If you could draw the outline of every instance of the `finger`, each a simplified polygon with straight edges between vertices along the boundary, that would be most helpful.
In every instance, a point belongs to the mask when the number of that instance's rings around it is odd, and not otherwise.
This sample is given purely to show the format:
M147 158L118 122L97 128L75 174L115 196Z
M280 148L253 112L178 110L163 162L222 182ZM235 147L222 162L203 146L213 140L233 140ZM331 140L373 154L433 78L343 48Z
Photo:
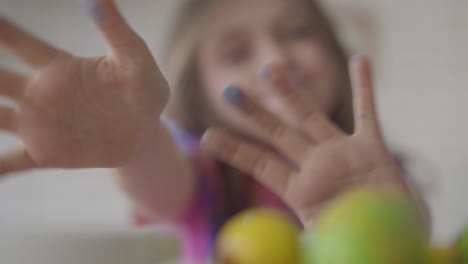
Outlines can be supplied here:
M293 176L294 169L284 161L278 158L272 153L260 147L248 143L221 129L209 129L204 135L202 139L202 148L209 153L215 156L221 160L242 171L253 176L260 182L278 194L283 194L287 187L289 179Z
M22 171L34 168L35 167L35 163L27 152L24 148L19 148L21 149L14 150L0 156L0 175L3 175L9 173Z
M3 130L14 133L16 129L15 128L16 113L15 112L13 109L6 107L0 107L0 129Z
M0 96L5 96L15 100L20 100L24 91L24 88L27 82L27 77L21 74L17 73L4 69L0 68Z
M380 135L374 101L373 88L370 65L368 59L360 55L356 55L351 59L350 66L350 71L351 83L353 91L353 103L356 132L363 131L376 135Z
M50 45L18 27L3 17L0 17L0 44L3 45L16 55L20 59L29 65L34 68L42 68L61 55L67 55L67 53Z
M296 128L302 131L316 142L323 142L344 133L334 125L323 111L318 106L314 101L313 95L311 94L311 90L306 87L298 80L293 80L287 74L284 68L279 65L267 65L260 71L259 78L265 88L264 92L271 102L272 108L276 108L275 112L282 116L284 120Z
M235 85L228 85L223 92L223 96L236 107L242 111L244 115L248 117L254 125L260 129L265 137L266 143L270 144L286 157L297 164L300 164L303 158L305 153L310 147L312 143L300 134L300 133L283 122L276 116L259 105L250 98Z
M100 31L116 56L130 57L137 52L144 47L146 50L146 46L139 36L133 31L119 11L114 0L86 0L85 2L89 13L97 25Z

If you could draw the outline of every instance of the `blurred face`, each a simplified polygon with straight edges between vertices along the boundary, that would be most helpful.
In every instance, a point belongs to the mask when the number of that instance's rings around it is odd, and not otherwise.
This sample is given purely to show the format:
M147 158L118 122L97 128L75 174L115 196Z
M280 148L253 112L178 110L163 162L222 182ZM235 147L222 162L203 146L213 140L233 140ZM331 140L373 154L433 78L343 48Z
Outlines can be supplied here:
M239 112L221 96L225 86L232 83L236 84L247 94L274 112L270 105L267 86L263 88L258 76L261 69L266 65L279 65L284 71L294 89L307 89L312 100L317 103L320 109L330 114L334 109L338 92L338 68L322 36L315 17L308 13L303 1L295 0L219 0L208 18L207 28L201 37L202 41L197 54L201 85L208 98L209 106L222 121L246 134L256 134L255 124L251 124L248 119Z

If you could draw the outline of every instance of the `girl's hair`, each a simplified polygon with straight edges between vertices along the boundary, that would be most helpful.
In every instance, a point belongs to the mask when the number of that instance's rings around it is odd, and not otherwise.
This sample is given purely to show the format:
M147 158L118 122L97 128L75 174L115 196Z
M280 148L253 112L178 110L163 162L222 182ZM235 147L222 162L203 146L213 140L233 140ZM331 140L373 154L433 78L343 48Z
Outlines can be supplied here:
M166 67L166 73L171 89L171 97L168 107L168 113L186 128L199 136L216 121L204 106L206 98L199 84L196 56L201 34L208 27L204 22L214 3L220 0L186 0L182 4L171 29L168 43L166 43L164 60ZM335 35L331 24L317 1L313 0L302 0L305 4L316 22L322 38L339 68L339 97L331 117L336 124L348 133L353 132L353 121L351 92L347 66L347 56Z

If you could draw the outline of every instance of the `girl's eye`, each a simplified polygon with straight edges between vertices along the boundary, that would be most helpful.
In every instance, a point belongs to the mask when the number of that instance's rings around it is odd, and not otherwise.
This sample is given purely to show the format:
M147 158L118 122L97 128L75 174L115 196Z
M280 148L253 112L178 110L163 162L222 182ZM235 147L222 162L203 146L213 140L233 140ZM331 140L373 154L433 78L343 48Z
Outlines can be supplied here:
M222 54L222 61L229 64L238 64L243 62L248 59L249 55L250 55L249 52L248 48L243 46L238 46L240 47L234 47L229 49Z

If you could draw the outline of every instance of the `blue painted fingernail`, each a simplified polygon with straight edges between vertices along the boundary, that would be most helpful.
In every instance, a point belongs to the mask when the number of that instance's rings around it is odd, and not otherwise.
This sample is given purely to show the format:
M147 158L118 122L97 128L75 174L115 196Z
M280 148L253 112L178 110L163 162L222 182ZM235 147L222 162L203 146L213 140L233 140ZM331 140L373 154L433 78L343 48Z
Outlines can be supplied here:
M226 86L223 91L223 96L231 102L235 104L241 104L245 100L245 96L243 92L234 84L230 84Z
M104 13L98 3L97 4L95 0L83 0L84 5L87 11L87 12L90 16L97 24L101 23L104 19L105 18Z
M258 73L258 78L261 79L266 78L269 74L270 69L269 65L264 65L260 70Z

